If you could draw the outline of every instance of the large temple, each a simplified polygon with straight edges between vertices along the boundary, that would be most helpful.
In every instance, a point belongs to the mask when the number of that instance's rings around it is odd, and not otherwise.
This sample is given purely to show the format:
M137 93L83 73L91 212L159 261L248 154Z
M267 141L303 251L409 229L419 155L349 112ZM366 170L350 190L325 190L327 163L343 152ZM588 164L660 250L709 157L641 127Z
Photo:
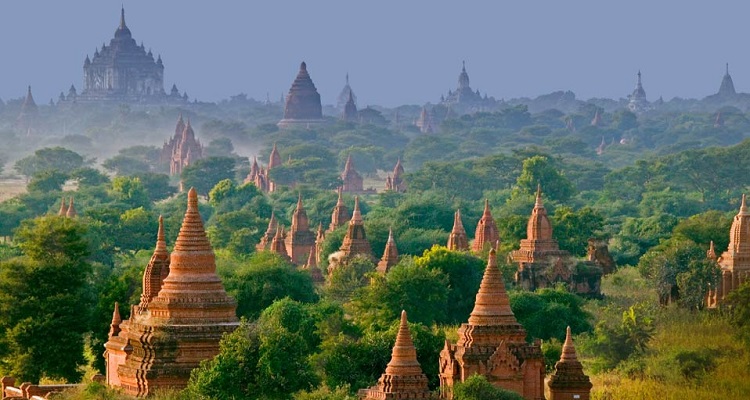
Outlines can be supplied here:
M439 367L440 393L442 399L453 399L453 385L465 380L475 374L484 375L490 383L498 387L516 392L528 400L544 400L543 384L545 373L544 359L538 341L532 344L526 342L526 331L517 321L511 309L508 295L497 263L495 249L490 249L488 261L476 298L476 302L467 323L462 324L458 330L458 341L454 345L447 340L440 354Z
M316 235L310 230L308 217L303 205L301 194L300 193L296 207L293 214L291 227L285 239L286 252L294 265L304 265L308 259L309 255L313 253L315 245Z
M215 258L198 210L198 199L195 189L189 189L187 209L172 254L167 251L162 222L160 218L156 248L143 276L143 291L139 304L131 306L129 319L122 321L116 304L108 340L105 345L106 383L110 386L120 388L127 394L137 396L148 396L159 388L185 388L191 372L202 361L214 357L219 351L219 341L223 334L234 331L239 325L235 300L228 296L216 271Z
M184 102L184 98L179 93L167 95L164 89L164 65L160 56L155 58L151 50L147 51L143 44L138 45L125 21L124 7L121 12L120 23L108 45L103 44L101 48L97 48L92 58L87 55L83 65L84 75L84 90L72 99L76 101L103 101L148 103L172 101Z
M515 283L523 289L532 291L541 288L552 287L559 283L565 284L569 291L580 294L598 296L600 292L600 285L602 274L602 269L595 261L581 261L572 256L569 252L560 249L557 241L553 237L553 230L542 201L541 187L537 191L535 204L527 224L527 238L520 241L520 249L511 252L510 258L519 265L515 277Z
M371 251L371 246L367 238L363 220L359 205L359 198L355 196L355 203L351 218L346 233L339 251L332 253L329 257L329 263L328 272L329 274L340 265L350 259L358 255L366 257L374 261Z
M637 81L635 89L632 93L628 98L628 109L632 112L638 114L648 111L652 109L652 105L648 101L646 97L646 93L642 85L642 79L640 69L637 74Z
M298 74L293 82L286 99L284 110L284 116L282 120L278 122L278 126L282 128L295 127L293 126L305 127L324 122L320 95L317 90L307 70L306 62L302 62Z
M458 80L458 87L454 90L449 90L448 94L443 97L440 104L446 106L451 109L457 108L462 112L473 112L483 110L493 106L496 101L492 98L488 98L485 94L484 98L478 90L472 90L468 73L466 71L466 66L464 61Z
M716 260L720 269L720 276L716 285L709 290L707 297L707 307L712 308L720 306L728 294L750 280L750 213L746 204L746 196L743 194L739 211L735 216L729 234L730 238L728 249L717 258L712 243L708 254L710 259Z

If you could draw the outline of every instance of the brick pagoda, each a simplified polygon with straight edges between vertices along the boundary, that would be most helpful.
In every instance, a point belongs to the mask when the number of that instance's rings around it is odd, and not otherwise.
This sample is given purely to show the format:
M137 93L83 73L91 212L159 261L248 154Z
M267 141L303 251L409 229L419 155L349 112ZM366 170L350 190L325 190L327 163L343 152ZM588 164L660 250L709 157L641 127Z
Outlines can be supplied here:
M463 381L474 374L484 375L489 382L498 387L520 393L526 400L544 400L543 383L545 372L544 361L539 342L529 345L526 341L526 332L516 319L510 307L509 300L500 270L497 265L495 249L490 249L488 263L477 295L475 305L467 323L462 324L458 331L458 341L455 345L447 341L440 355L439 375L442 398L453 399L452 387L455 383Z
M154 254L144 274L143 295L139 304L131 307L130 319L118 323L118 310L116 310L105 352L106 366L106 381L108 385L121 388L128 395L143 396L153 394L155 389L167 387L180 389L186 386L191 372L202 361L214 357L219 352L219 341L223 334L234 331L240 325L236 313L236 302L228 296L216 272L214 253L206 235L198 208L198 200L196 190L191 188L188 194L188 205L183 222L167 267L166 259L167 253L161 224ZM166 277L160 282L166 268L168 272Z

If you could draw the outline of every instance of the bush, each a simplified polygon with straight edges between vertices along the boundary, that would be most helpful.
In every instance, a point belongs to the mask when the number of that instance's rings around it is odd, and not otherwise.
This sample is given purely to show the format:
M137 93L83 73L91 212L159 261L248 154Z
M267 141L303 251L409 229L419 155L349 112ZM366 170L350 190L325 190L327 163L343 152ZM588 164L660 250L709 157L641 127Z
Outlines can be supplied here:
M482 375L474 375L462 382L456 383L453 388L454 400L524 400L522 396L514 392L502 389L494 386Z

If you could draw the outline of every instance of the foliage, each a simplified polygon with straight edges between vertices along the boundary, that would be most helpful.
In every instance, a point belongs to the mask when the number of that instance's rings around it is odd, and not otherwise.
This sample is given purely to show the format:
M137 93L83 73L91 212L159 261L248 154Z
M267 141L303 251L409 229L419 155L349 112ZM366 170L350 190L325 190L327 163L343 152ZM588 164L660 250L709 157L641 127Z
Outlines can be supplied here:
M200 159L183 169L181 177L184 187L188 188L194 187L199 194L208 195L209 191L220 181L224 179L233 179L236 160L229 157L209 157Z
M91 301L86 292L86 284L92 269L86 261L88 246L84 238L84 229L76 220L52 216L24 221L17 234L17 240L25 256L0 263L0 369L4 374L16 377L20 380L37 382L43 376L77 382L81 375L79 368L83 363L83 335L88 329L88 305Z
M565 338L566 327L570 326L574 334L592 331L590 320L592 316L583 309L583 300L578 296L568 292L562 287L552 289L550 288L541 289L535 292L519 291L510 292L510 305L519 323L524 326L528 335L527 340L537 339L548 340L553 338L563 342Z
M603 320L597 323L591 341L583 342L581 347L586 352L593 352L598 356L594 366L595 370L608 369L614 368L623 361L636 354L642 354L646 349L655 331L653 317L644 304L637 304L623 311L620 322L612 325Z
M730 323L735 328L737 335L747 343L750 343L750 283L745 283L738 288L730 292L726 299L726 305L730 311Z
M453 388L453 398L456 400L522 400L523 397L514 392L499 388L493 385L487 380L485 376L476 374L467 378L462 382L456 383Z
M60 147L44 148L35 151L34 155L29 156L19 160L15 163L14 168L19 174L30 177L42 171L57 170L64 173L68 173L84 165L84 160L82 156L70 150Z
M364 286L368 283L367 274L375 270L375 265L368 256L358 255L344 262L330 272L327 283L324 289L325 297L338 302L343 303L349 300L356 289Z
M57 170L46 170L37 172L33 175L26 189L31 192L43 192L60 191L69 177L68 175Z
M316 302L318 298L309 274L297 269L275 253L267 252L259 252L252 255L247 261L240 264L230 271L225 269L221 271L227 292L238 301L237 314L248 319L255 319L268 307L275 301L287 298L307 303Z

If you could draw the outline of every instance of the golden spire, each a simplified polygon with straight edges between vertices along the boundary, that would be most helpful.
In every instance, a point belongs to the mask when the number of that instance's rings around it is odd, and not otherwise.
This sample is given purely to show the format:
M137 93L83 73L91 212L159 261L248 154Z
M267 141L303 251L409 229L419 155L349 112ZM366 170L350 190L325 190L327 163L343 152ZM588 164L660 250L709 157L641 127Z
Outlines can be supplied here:
M385 370L385 375L408 376L422 375L422 371L416 355L416 350L412 340L408 326L406 312L402 310L400 324L395 343L392 352L392 357Z
M506 291L502 275L498 267L496 257L496 249L491 249L489 253L487 265L477 294L474 308L471 313L468 321L470 325L483 325L485 326L498 325L506 323L516 323L516 320L510 307L509 298Z

